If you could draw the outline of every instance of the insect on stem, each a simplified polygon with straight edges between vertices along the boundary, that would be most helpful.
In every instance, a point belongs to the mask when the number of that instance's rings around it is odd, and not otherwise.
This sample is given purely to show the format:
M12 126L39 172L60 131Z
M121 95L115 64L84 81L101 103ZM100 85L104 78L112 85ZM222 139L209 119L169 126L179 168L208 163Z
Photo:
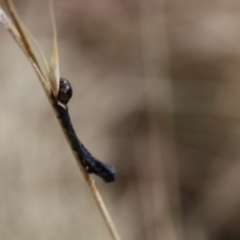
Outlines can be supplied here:
M95 158L91 154L85 147L78 138L72 124L67 105L68 102L72 96L72 89L70 84L68 80L60 77L60 85L59 89L58 98L55 102L56 102L55 107L58 113L58 116L70 141L71 145L73 149L77 154L79 159L80 159L81 163L86 169L89 174L92 173L102 178L106 182L113 182L115 179L116 170L110 165L102 162Z

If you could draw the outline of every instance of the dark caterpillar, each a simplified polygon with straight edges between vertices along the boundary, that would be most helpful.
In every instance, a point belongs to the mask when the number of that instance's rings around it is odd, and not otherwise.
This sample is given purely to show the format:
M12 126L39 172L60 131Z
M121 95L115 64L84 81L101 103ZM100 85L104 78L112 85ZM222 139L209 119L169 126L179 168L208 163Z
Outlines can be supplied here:
M68 136L73 149L77 154L82 164L86 169L89 174L91 173L95 174L100 177L106 182L113 182L115 179L116 170L110 165L102 162L95 158L91 154L85 147L78 138L73 127L70 116L68 110L67 104L72 96L72 88L70 82L64 78L60 78L60 85L57 99L58 103L56 101L56 108L58 112L59 118ZM64 105L65 107L61 106Z

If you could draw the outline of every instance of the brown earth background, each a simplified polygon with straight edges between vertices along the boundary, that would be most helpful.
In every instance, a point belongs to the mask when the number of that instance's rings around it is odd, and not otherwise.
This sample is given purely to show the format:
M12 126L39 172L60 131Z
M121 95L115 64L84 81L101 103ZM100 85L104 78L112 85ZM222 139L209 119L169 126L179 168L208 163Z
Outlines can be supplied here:
M117 167L116 183L105 184L100 178L94 177L123 240L240 240L240 106L240 1L228 0L163 1L111 0L66 1L55 0L55 11L59 41L61 75L71 81L74 93L69 107L76 130L80 138L94 155ZM9 240L40 240L110 239L109 234L60 129L51 108L32 68L7 31L0 25L0 227L0 239ZM52 33L47 1L18 0L14 2L24 23L43 47L48 57L51 53Z

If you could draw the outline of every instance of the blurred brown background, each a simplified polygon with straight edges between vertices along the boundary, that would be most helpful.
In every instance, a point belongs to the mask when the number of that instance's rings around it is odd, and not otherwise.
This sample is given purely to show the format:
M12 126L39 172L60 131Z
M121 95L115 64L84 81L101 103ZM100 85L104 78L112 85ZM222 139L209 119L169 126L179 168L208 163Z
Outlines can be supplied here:
M74 94L69 106L76 130L80 138L95 156L117 167L116 183L106 184L99 178L95 178L122 239L161 240L189 239L200 240L240 240L240 127L239 123L240 115L240 1L186 1L153 1L119 0L62 1L55 1L55 11L59 40L61 75L71 80ZM0 26L0 136L0 239L28 240L33 239L110 239L109 234L59 127L51 108L32 68L7 31ZM47 1L20 0L15 3L23 22L37 39L49 57L51 53L52 33Z

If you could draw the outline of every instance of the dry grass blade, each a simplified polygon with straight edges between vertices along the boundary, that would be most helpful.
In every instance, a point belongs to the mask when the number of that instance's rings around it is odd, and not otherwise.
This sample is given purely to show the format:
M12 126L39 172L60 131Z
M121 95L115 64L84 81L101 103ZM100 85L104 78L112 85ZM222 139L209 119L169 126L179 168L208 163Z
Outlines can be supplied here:
M33 52L25 34L20 20L15 9L13 4L12 4L11 0L5 0L5 2L9 11L11 17L18 32L21 38L22 43L30 59L32 59L32 60L37 67L42 76L44 76L44 75L36 58Z
M13 5L10 1L5 0L8 9L13 21L13 24L12 22L4 11L0 4L0 20L13 37L19 46L25 54L31 63L43 87L46 93L50 94L51 90L46 78L43 73L31 48L24 33L21 23L17 16L16 12Z
M0 4L0 21L4 26L8 30L15 40L25 54L32 65L43 87L45 92L53 107L56 114L57 112L55 106L56 99L58 87L59 75L59 65L57 43L57 36L55 23L53 14L52 5L51 6L51 15L52 19L54 36L53 47L53 52L51 61L49 65L48 64L49 69L48 76L44 75L44 73L41 68L33 51L25 33L24 28L11 1L12 0L4 0L11 17L12 21L11 20L4 11ZM119 236L108 212L105 206L100 194L95 185L91 177L86 171L86 169L82 165L76 153L72 150L81 170L88 185L90 189L96 203L103 217L109 231L111 235L113 240L120 240ZM63 128L63 131L71 147L70 141ZM43 50L39 47L41 54ZM42 61L46 62L44 56ZM33 38L36 43L38 42Z
M11 21L0 6L0 21L4 26L11 34L14 38L19 44L19 45L24 52L25 52L25 49L22 43L21 38L18 32L14 26Z
M51 19L52 23L53 31L53 47L51 60L49 66L48 72L50 81L53 91L54 95L56 96L58 95L59 85L60 76L59 63L58 44L57 37L57 33L54 15L53 8L53 4L52 0L49 0L50 10Z
M34 45L35 43L36 47L38 50L42 58L44 66L45 69L44 69L47 74L48 68L48 64L47 59L46 59L43 51L40 45L33 35L27 30L29 29L24 28L25 32L30 39L33 43Z

